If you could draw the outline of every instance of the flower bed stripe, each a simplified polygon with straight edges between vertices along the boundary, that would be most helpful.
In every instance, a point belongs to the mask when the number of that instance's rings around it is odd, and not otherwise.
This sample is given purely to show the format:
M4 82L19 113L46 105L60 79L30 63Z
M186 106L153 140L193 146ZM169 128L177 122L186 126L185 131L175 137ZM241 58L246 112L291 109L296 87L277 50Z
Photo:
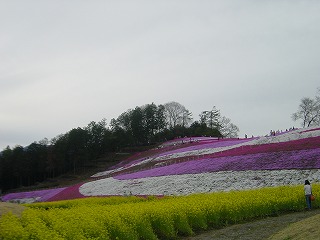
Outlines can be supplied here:
M33 191L26 192L12 193L7 194L2 197L2 201L9 201L26 202L34 202L36 201L41 202L46 201L66 189L67 188L58 188L54 189L50 189Z
M268 153L249 154L245 155L208 158L204 158L197 160L188 161L150 169L127 174L113 176L117 179L135 179L140 178L160 176L181 174L226 171L262 170L300 169L315 169L320 168L320 148L315 149L294 151L288 151Z
M55 201L68 200L73 199L84 198L85 196L79 192L79 187L84 184L83 183L79 183L79 184L74 185L66 188L57 194L46 200L49 201Z
M266 170L232 171L211 172L194 174L168 175L164 176L122 180L112 178L108 178L86 183L80 187L79 191L86 196L91 196L134 195L188 195L194 193L198 193L239 190L248 189L253 189L273 186L294 185L299 184L303 186L305 179L309 179L311 183L317 182L320 177L320 172L319 168L314 170ZM303 187L301 193L303 198Z

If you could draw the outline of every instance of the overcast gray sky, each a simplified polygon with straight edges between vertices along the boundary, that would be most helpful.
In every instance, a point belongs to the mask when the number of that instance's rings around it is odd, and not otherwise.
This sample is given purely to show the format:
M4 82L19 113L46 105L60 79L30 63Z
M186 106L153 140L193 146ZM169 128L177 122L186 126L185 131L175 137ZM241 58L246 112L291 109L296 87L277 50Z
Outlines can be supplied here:
M107 122L129 109L153 102L158 105L173 101L179 102L192 112L195 121L203 110L211 110L214 105L240 129L240 136L265 135L272 129L286 129L300 124L291 120L291 114L296 111L302 97L314 97L320 84L320 1L272 0L265 1L249 0L116 0L27 0L0 0L0 151L7 146L26 145L44 138L50 139L75 127L83 127L92 121L99 121L106 117Z

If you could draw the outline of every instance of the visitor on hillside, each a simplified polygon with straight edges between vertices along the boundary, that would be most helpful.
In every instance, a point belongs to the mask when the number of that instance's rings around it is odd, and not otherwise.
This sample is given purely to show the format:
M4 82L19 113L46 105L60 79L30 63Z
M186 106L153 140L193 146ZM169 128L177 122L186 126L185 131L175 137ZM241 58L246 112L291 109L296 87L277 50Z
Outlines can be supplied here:
M307 180L305 180L304 191L307 205L307 209L310 210L311 210L311 202L312 188L309 181Z

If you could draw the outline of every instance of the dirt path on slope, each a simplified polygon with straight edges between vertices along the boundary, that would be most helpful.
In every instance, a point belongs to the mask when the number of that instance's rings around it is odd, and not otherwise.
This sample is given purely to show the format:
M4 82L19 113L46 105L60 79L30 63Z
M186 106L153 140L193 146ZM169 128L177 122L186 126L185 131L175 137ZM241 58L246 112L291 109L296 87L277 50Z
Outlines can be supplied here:
M11 212L16 215L19 216L20 216L20 215L25 208L24 206L18 204L5 202L0 202L0 217L4 214L10 212Z
M276 217L269 217L259 220L242 224L233 225L229 227L226 227L221 229L208 231L197 235L192 237L188 237L180 238L182 240L238 240L264 240L276 233L285 228L292 223L294 223L317 214L320 214L320 208L315 210L307 211L292 213L287 214Z

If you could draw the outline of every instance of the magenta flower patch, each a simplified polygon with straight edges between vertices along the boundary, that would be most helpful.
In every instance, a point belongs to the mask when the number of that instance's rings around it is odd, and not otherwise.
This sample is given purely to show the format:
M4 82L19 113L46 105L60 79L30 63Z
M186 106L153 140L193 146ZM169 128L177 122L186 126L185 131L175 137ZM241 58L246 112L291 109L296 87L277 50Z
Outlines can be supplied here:
M46 201L50 198L54 196L62 191L67 188L58 188L54 189L51 189L34 191L26 192L13 193L7 194L4 196L2 198L3 201L13 201L17 199L29 199L33 198L35 201L42 202Z

